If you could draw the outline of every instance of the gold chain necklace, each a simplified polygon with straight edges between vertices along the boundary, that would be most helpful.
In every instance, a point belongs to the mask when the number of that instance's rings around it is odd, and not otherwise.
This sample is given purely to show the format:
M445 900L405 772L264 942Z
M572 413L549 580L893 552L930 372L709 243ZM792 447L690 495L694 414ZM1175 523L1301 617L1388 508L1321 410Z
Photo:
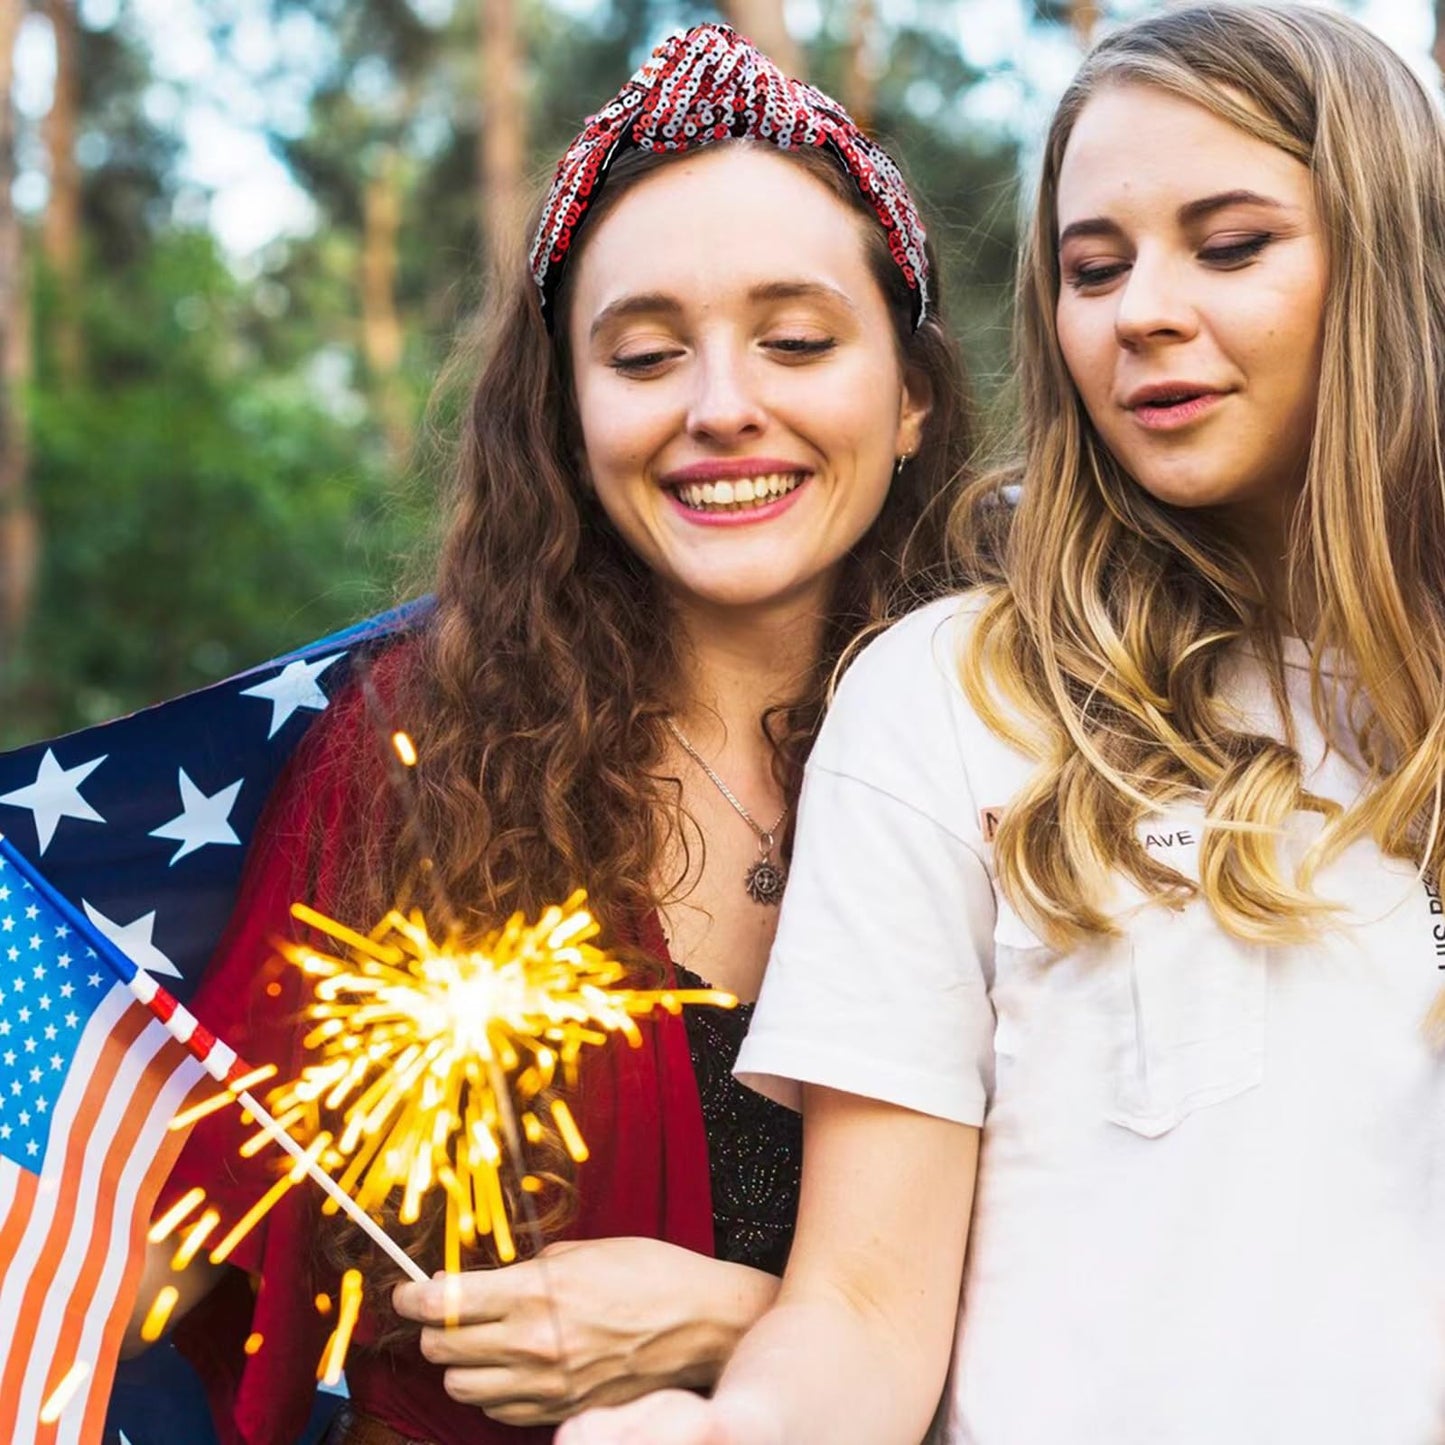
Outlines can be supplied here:
M780 904L787 878L786 868L772 858L778 831L787 816L786 806L773 825L766 829L761 826L719 775L683 733L670 717L664 719L668 728L685 751L697 764L726 800L757 836L760 858L749 867L744 877L744 886L750 898L758 904L775 907Z

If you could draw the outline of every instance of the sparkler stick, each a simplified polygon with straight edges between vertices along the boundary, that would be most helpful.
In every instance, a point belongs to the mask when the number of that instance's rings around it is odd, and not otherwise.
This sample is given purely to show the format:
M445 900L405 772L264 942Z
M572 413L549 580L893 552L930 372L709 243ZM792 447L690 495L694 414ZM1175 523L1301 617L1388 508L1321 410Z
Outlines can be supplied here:
M256 1070L210 1032L145 970L137 965L50 884L25 857L0 834L0 854L40 896L46 900L106 966L177 1040L182 1043L214 1079L227 1085L265 1133L296 1161L298 1166L415 1281L425 1282L427 1276L400 1248L332 1179L301 1146L244 1087L235 1088L256 1076Z

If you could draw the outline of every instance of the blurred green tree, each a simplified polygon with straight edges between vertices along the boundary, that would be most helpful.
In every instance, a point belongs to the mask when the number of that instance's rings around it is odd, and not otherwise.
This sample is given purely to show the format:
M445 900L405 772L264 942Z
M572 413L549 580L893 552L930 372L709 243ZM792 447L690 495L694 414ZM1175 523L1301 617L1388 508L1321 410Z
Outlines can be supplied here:
M9 695L0 728L5 743L84 724L212 679L342 623L388 599L402 515L387 505L388 474L362 410L315 344L302 354L275 356L254 341L271 308L266 291L237 280L208 230L187 215L175 172L176 143L146 117L145 95L151 79L144 49L121 25L106 31L78 30L81 57L76 152L80 162L84 289L65 321L79 326L85 371L74 377L56 341L61 311L54 274L40 270L36 294L36 370L29 397L31 485L45 540L30 627L6 664Z
M54 268L40 268L35 294L37 368L31 394L33 488L46 538L33 623L9 670L13 698L0 721L0 739L10 742L98 719L243 666L390 600L401 556L426 554L436 476L446 462L421 420L439 367L485 294L488 257L516 232L516 148L523 142L524 193L540 194L562 147L665 31L723 13L707 0L609 0L586 11L557 0L342 0L266 0L272 25L303 24L308 44L279 46L257 91L274 84L306 95L304 116L271 115L267 138L316 207L314 230L270 245L251 263L228 265L178 170L178 138L161 123L146 50L125 18L102 29L75 24L78 82L73 130L79 178L82 303L65 307ZM987 396L1006 372L1006 316L1015 228L1017 155L1009 137L970 118L968 96L986 77L965 58L949 4L920 4L902 21L872 0L827 0L815 35L794 37L805 73L858 104L864 120L901 154L931 216L964 348ZM205 8L221 55L255 6L215 0ZM67 362L66 326L78 324L84 364L76 377ZM516 123L483 164L500 105Z

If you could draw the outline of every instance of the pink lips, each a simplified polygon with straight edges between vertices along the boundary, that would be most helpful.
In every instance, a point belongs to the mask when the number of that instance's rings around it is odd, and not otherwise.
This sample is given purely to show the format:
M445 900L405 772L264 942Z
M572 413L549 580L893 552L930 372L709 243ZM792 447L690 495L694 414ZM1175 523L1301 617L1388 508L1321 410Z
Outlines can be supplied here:
M1189 383L1165 383L1141 387L1130 394L1125 403L1126 408L1140 425L1149 430L1164 431L1182 428L1207 415L1228 393Z
M670 471L659 478L675 511L692 524L704 527L737 527L768 521L784 513L806 489L812 477L812 468L787 459L761 456L704 459ZM792 491L767 503L750 506L738 511L704 511L688 506L678 494L678 489L696 483L734 481L772 475L795 475L803 479Z
M664 488L673 489L689 483L748 478L776 474L809 474L812 469L806 465L780 458L746 456L703 460L670 471L659 479Z

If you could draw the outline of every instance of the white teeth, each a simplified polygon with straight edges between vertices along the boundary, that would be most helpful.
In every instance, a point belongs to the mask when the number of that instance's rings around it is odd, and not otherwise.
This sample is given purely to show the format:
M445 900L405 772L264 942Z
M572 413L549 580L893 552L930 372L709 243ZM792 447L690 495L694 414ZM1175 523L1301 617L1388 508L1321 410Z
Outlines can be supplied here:
M675 489L679 499L687 506L696 510L742 510L771 501L792 491L807 477L804 473L765 474L758 477L685 484Z

